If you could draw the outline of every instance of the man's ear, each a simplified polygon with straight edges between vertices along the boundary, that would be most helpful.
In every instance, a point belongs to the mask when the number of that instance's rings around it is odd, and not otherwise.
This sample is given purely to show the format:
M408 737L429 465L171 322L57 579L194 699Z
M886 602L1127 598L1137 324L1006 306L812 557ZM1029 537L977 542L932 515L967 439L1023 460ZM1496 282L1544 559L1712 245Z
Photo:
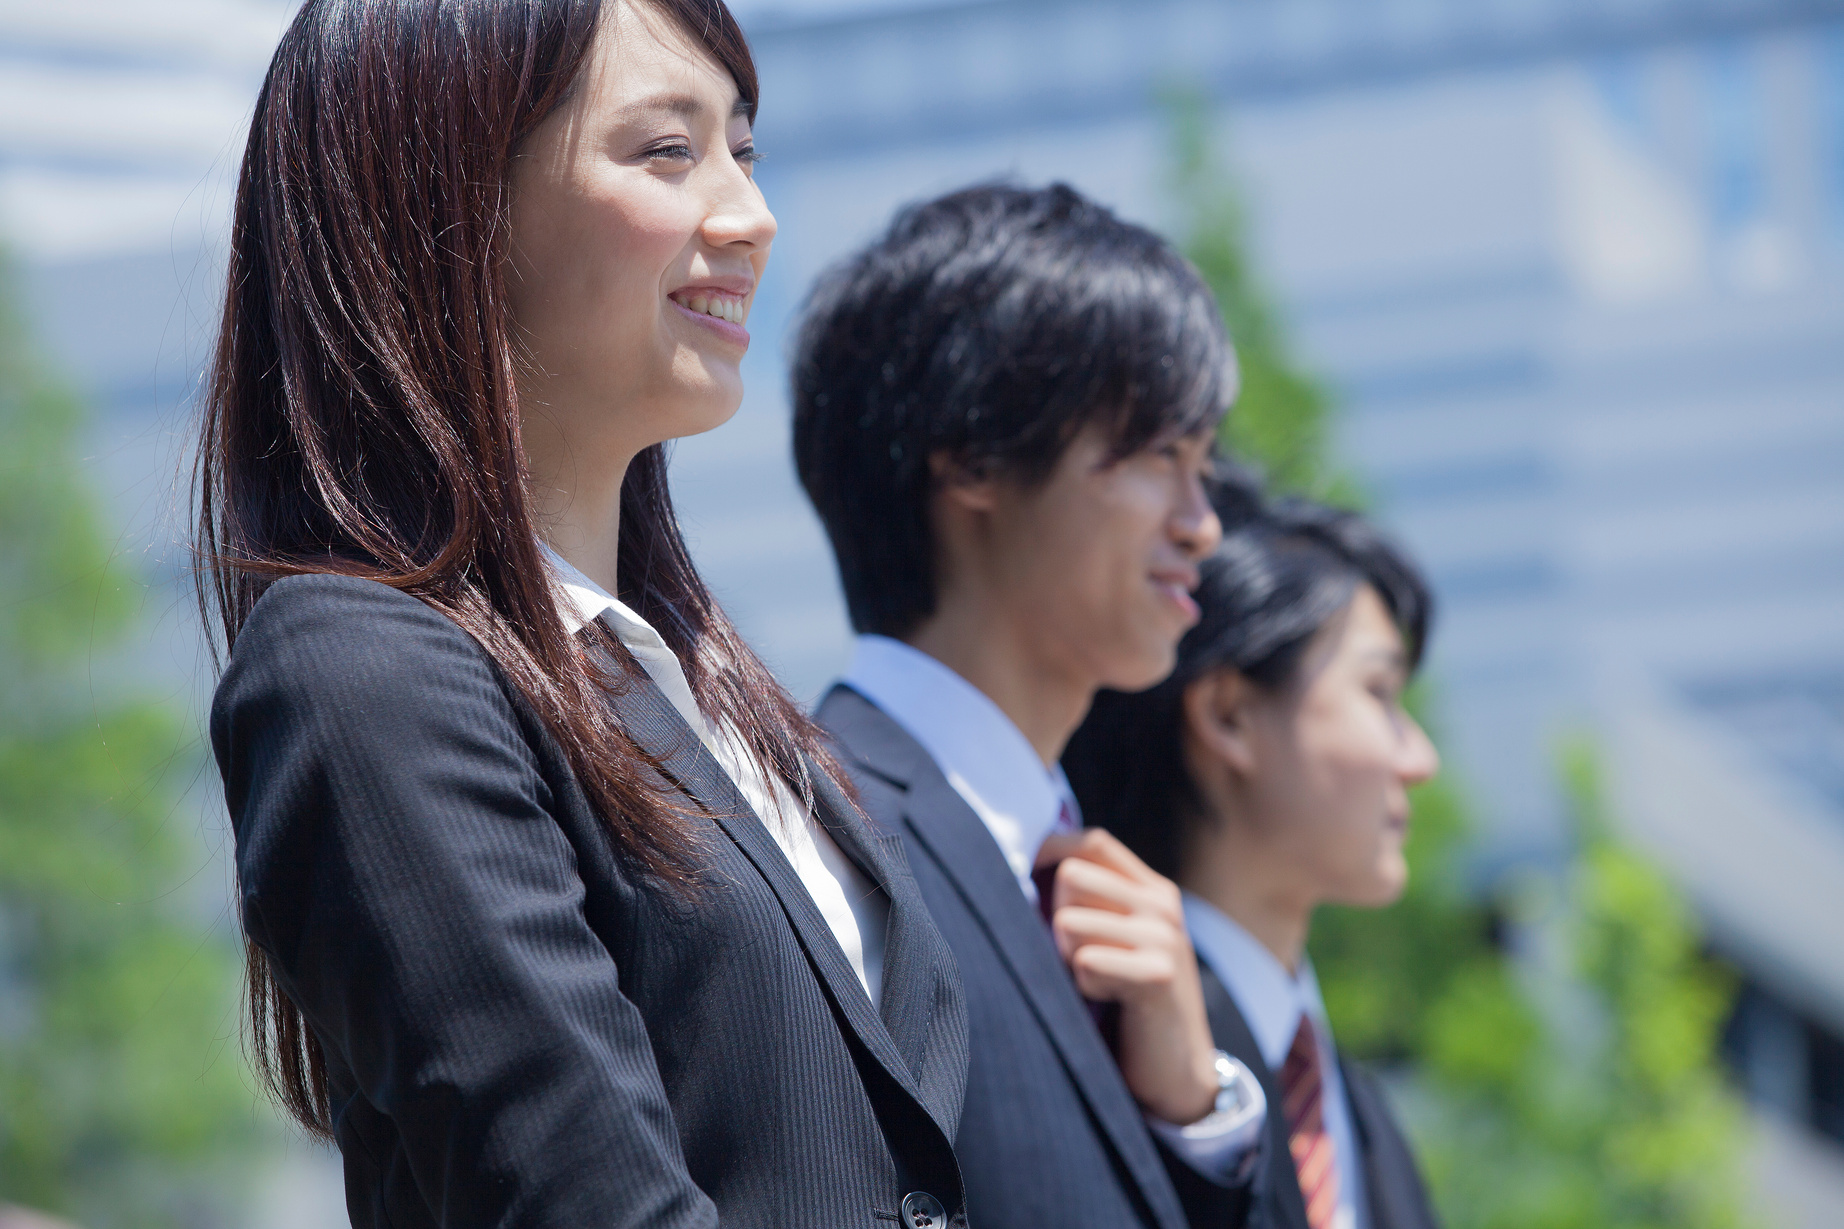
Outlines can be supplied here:
M964 510L976 512L992 512L997 505L997 481L985 467L971 464L945 450L930 452L928 459L932 480L944 500Z
M1257 688L1243 675L1232 667L1209 672L1186 687L1182 697L1185 720L1190 732L1203 749L1223 762L1237 775L1244 778L1252 777L1257 767L1257 756L1253 737L1253 707L1258 697Z

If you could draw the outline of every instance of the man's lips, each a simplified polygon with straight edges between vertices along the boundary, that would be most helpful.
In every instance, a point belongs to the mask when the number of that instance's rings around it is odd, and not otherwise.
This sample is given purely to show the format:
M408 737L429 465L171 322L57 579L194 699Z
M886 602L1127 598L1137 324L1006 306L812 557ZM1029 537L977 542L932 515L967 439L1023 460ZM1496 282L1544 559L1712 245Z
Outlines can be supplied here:
M1162 573L1151 576L1154 587L1160 591L1173 606L1182 612L1190 623L1195 623L1200 616L1200 610L1191 592L1199 582L1196 574Z

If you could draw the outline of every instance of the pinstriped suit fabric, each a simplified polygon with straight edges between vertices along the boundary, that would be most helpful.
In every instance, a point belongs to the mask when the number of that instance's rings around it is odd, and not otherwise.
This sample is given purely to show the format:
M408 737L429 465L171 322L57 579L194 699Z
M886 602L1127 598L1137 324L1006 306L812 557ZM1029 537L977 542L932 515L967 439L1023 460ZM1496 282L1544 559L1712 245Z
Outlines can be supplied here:
M213 707L212 733L236 835L244 921L326 1050L354 1226L799 1226L890 1225L905 1189L923 1185L953 1209L961 1199L949 1141L959 1115L966 1035L958 979L907 872L832 792L825 819L850 857L889 893L902 948L887 959L883 1012L897 1026L887 1034L823 923L799 911L767 833L750 845L748 813L699 818L707 884L689 901L644 883L618 862L560 752L468 635L420 602L372 582L321 576L281 580L263 597L239 638ZM713 764L648 682L611 701L674 775L711 795Z

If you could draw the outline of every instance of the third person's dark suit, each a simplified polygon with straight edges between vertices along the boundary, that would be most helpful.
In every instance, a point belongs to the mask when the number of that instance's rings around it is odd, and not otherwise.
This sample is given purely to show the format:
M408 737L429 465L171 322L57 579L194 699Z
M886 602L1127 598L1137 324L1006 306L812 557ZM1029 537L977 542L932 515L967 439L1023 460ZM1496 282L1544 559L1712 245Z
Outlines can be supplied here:
M1410 1147L1396 1123L1376 1079L1357 1064L1339 1057L1339 1071L1345 1088L1356 1146L1361 1155L1369 1229L1435 1229L1439 1226ZM1269 1104L1263 1173L1257 1178L1257 1206L1251 1223L1263 1229L1309 1229L1305 1205L1289 1149L1278 1075L1269 1068L1240 1009L1219 977L1200 961L1204 998L1216 1046L1246 1064L1261 1082Z

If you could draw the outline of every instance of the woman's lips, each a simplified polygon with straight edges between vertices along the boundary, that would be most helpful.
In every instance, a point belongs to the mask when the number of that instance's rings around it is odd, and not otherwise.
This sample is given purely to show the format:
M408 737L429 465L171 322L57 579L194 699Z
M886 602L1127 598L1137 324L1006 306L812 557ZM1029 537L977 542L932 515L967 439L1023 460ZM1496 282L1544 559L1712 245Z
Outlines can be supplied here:
M685 317L726 341L745 349L750 344L750 334L741 324L691 309L676 299L669 299L675 309Z

